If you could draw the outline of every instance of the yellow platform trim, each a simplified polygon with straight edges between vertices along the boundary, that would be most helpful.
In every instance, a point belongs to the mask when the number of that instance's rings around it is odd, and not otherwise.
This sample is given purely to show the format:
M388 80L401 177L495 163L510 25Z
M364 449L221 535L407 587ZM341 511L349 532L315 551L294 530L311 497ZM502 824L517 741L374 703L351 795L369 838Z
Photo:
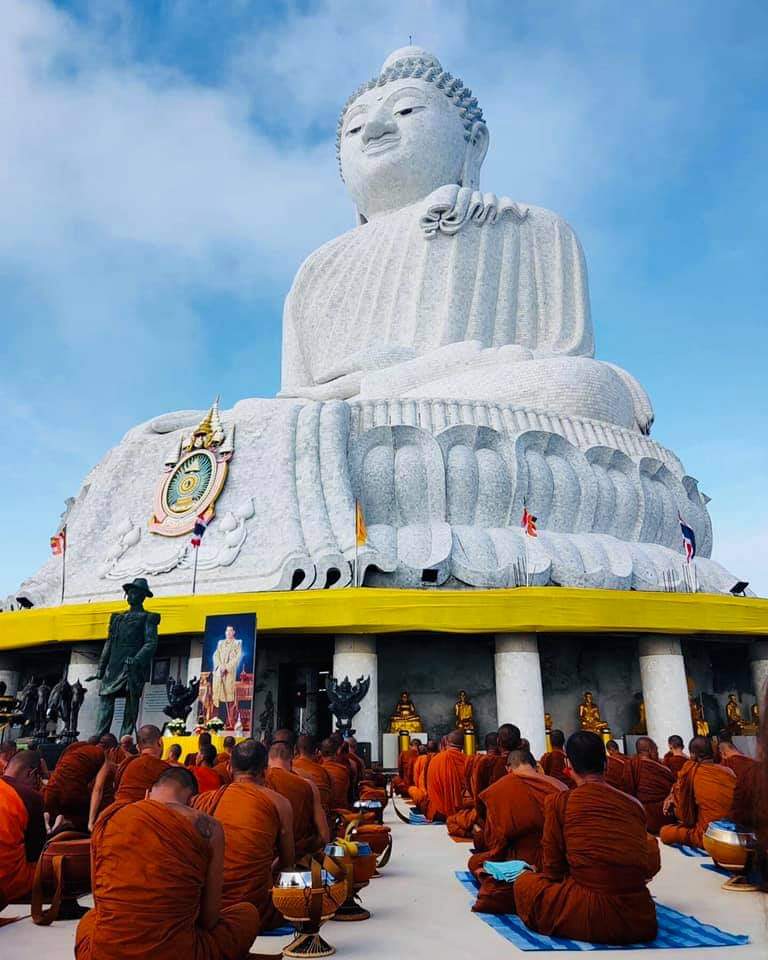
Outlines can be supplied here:
M161 614L160 635L203 633L206 615L253 612L257 613L259 630L299 633L378 633L416 631L461 633L542 632L705 634L768 636L768 600L705 594L647 593L567 588L539 587L514 589L420 590L359 588L298 592L270 592L152 598L145 606ZM0 613L0 649L16 649L49 643L104 640L110 613L127 609L122 601L113 601Z

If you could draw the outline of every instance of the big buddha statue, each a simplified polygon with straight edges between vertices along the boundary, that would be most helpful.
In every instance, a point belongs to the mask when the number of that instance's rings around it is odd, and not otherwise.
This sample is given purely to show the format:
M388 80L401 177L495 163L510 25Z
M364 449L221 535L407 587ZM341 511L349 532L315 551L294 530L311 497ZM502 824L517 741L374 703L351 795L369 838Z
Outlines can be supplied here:
M737 578L713 561L708 500L674 454L650 437L654 411L642 386L624 369L596 358L584 254L573 229L555 213L483 188L480 173L492 138L476 96L431 53L412 45L390 54L377 74L354 91L341 112L337 142L339 169L355 211L355 226L313 252L300 267L284 304L281 395L275 399L245 398L231 407L176 411L138 425L93 469L61 518L68 528L66 602L119 596L122 582L150 576L156 594L187 594L195 565L197 592L341 588L350 584L353 559L366 586L499 587L557 584L613 589L730 591ZM39 606L59 601L60 565L54 558L15 592ZM686 574L680 519L696 533L695 578ZM203 515L208 525L196 555L189 542L197 517ZM537 520L538 536L527 537L519 525L524 506ZM356 500L362 505L367 535L364 545L356 544Z

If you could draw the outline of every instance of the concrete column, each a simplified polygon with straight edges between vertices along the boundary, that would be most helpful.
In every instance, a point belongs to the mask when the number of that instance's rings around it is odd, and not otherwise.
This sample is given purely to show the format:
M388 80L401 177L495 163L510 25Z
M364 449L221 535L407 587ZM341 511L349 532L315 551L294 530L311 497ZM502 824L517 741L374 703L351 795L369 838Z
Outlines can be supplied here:
M333 677L340 682L347 675L353 684L359 677L370 677L370 688L361 702L361 709L352 722L356 739L371 742L371 756L373 761L378 761L380 757L379 707L378 702L378 663L375 635L340 635L335 638L335 648L333 662Z
M761 722L768 709L768 641L761 640L752 642L750 650L750 660L754 691L759 707Z
M686 746L693 734L690 706L684 662L679 639L670 636L650 635L639 638L638 649L642 689L646 711L648 735L655 741L661 755L666 751L668 737L675 734L681 736Z
M100 684L98 680L86 684L86 678L95 674L97 670L101 647L97 645L72 647L67 674L69 683L74 685L78 679L86 689L86 695L80 710L78 720L79 740L85 740L95 733L99 699L98 695Z
M202 639L191 639L190 644L187 666L187 677L186 682L189 683L194 677L199 678L202 668L202 659L203 643Z
M546 750L543 694L537 634L522 634L497 634L495 638L495 677L498 724L513 723L519 727L523 736L529 740L533 755L538 759Z

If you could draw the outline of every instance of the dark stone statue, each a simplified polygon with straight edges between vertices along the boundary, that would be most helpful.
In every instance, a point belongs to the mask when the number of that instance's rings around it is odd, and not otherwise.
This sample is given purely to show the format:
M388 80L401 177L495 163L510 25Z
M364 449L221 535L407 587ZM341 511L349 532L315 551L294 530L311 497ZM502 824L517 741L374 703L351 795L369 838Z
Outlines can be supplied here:
M47 739L48 705L51 689L43 678L37 689L37 699L35 707L35 723L34 736L39 740L43 741Z
M38 696L37 692L38 688L38 683L37 678L33 676L18 694L17 697L19 704L19 711L23 718L23 730L25 734L31 734L35 728Z
M72 687L67 680L66 674L55 684L50 693L47 706L47 720L56 724L60 719L64 724L63 734L67 732L70 726L70 717L73 692ZM63 735L58 738L63 739Z
M182 684L180 680L175 680L169 676L166 685L168 704L163 711L165 715L172 719L186 720L194 704L198 698L200 682L198 678L193 678L189 685Z
M99 694L100 700L95 735L100 737L109 732L114 714L115 698L125 697L125 709L120 736L130 735L135 730L140 700L145 682L149 681L151 664L157 648L160 614L143 610L144 599L153 597L145 578L137 578L132 582L123 585L129 608L128 612L111 614L108 637L101 654L97 674L86 681L99 679L101 683Z
M274 718L275 708L274 701L271 690L268 690L265 699L264 709L259 716L259 728L262 741L267 743L270 739L274 728Z
M79 735L78 724L79 713L86 694L86 689L78 679L72 687L72 698L68 728L66 732L66 742L71 743L76 741Z
M348 676L340 683L334 678L329 678L327 686L327 693L331 711L336 718L337 731L344 737L353 736L355 732L351 725L352 719L360 710L360 704L367 693L370 686L370 678L359 677L353 686Z

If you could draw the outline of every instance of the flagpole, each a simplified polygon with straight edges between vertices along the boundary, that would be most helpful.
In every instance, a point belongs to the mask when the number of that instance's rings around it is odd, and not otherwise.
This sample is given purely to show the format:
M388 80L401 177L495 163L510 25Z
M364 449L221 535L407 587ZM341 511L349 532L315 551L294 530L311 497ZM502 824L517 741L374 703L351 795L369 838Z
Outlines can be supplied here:
M199 547L194 547L194 557L193 572L192 591L193 596L196 590L196 583L198 563Z
M359 576L359 560L357 528L357 508L356 506L355 519L355 553L353 577L353 586L357 589Z
M66 535L65 533L64 548L62 552L62 565L61 588L61 593L60 604L63 605L65 593L66 562L67 544Z

